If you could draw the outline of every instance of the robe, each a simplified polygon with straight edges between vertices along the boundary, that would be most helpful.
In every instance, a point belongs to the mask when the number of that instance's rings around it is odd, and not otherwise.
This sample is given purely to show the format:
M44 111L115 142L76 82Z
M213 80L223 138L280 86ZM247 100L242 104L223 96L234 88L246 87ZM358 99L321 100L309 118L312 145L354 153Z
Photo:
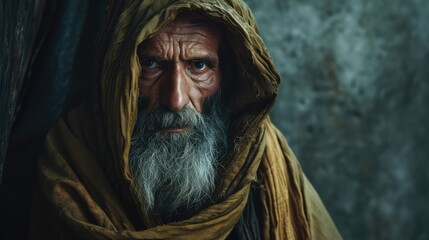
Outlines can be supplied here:
M280 77L262 40L251 12L244 2L237 0L165 0L121 1L117 0L109 5L105 27L99 38L99 51L97 72L91 97L53 126L47 136L39 162L39 186L35 192L30 234L30 239L211 239L257 239L319 239L335 240L341 237L318 195L304 174L297 160L284 137L271 122L268 115L275 101L279 87ZM164 222L161 218L150 213L133 185L128 163L132 132L136 121L139 92L138 81L140 70L137 53L138 45L161 29L183 11L196 11L223 26L224 40L230 48L231 57L227 66L231 81L222 100L232 115L228 133L228 153L219 161L223 168L218 172L211 204L188 219L172 222ZM255 234L252 229L257 225L260 229ZM258 214L247 213L254 209ZM252 196L257 196L256 206Z

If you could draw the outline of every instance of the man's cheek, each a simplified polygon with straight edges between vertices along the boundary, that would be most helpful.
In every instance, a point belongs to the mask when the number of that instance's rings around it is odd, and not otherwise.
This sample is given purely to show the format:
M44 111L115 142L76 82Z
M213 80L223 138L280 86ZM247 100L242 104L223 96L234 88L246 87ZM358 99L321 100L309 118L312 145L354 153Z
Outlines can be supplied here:
M142 77L139 77L138 82L139 95L142 96L143 94L143 81Z
M141 92L139 97L138 104L138 112L142 112L148 109L149 109L150 103L149 98L146 96L145 96L143 92Z

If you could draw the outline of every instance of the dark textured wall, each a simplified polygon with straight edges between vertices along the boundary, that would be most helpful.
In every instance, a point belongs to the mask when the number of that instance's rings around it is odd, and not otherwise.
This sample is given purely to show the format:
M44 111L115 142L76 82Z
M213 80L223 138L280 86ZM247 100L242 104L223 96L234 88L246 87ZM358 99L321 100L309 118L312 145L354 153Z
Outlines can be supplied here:
M429 130L429 85L429 0L369 0L351 1L329 0L308 1L288 0L247 0L256 18L263 38L283 79L276 106L271 115L274 122L286 136L311 181L320 194L345 239L429 239L428 222L429 224L428 191L429 177L427 173L429 152L428 136Z

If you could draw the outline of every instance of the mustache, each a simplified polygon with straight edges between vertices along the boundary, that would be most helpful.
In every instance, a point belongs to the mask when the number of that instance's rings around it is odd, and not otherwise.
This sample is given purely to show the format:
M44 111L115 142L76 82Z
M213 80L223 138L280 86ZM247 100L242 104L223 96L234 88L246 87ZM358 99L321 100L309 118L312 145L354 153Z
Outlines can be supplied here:
M188 106L176 112L174 112L165 107L159 107L155 109L151 110L147 110L139 113L139 117L144 124L145 130L151 131L155 131L159 129L166 128L186 128L195 129L200 127L205 123L203 114Z

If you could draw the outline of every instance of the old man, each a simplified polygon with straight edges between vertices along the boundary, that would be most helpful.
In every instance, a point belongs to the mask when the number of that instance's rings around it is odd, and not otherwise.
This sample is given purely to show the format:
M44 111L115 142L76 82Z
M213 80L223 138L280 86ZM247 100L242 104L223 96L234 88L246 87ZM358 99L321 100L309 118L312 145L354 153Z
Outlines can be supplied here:
M249 9L243 2L235 0L191 1L144 0L140 1L116 1L110 6L105 29L101 36L99 66L93 96L52 128L48 136L39 164L40 189L36 192L31 235L32 239L326 239L333 240L341 238L318 196L308 181L282 135L269 120L268 114L275 101L280 78L260 37Z

